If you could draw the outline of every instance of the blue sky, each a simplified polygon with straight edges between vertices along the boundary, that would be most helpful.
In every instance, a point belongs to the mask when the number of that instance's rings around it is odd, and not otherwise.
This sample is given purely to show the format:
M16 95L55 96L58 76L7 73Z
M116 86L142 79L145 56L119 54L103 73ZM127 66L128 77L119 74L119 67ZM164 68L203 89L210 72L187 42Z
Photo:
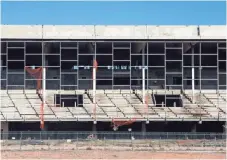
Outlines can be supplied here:
M127 2L129 1L121 2L117 1L113 2L104 1L90 2L86 1L82 2L70 1L68 2L62 1L32 2L25 1L19 2L6 1L1 3L2 11L1 24L37 24L70 25L76 24L85 25L109 25L113 24L124 25L141 25L145 24L154 25L222 25L226 24L226 2L211 2L207 1L195 2L191 1L187 2L155 2L151 1L137 2Z

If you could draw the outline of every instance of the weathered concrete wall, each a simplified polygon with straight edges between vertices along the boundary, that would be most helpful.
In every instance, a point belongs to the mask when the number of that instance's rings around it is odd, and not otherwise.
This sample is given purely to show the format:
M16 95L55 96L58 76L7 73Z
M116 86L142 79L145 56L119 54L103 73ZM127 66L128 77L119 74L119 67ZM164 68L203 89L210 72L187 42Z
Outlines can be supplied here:
M47 26L43 26L43 38L46 39L93 39L94 35L94 27L92 26L79 26L81 25L75 26L62 26L64 25L54 26L49 25Z
M200 39L200 38L197 33L197 26L148 26L147 29L148 39Z
M227 31L227 27L225 26L215 25L217 26L202 26L198 27L200 28L200 31L201 39L218 39L223 38L221 39L226 39Z
M35 38L38 39L42 39L42 26L40 25L2 25L1 28L1 37L4 38L16 38L31 39Z
M43 39L41 38L48 39L226 39L225 34L226 36L226 26L199 26L199 30L200 34L198 34L198 26L161 26L141 25L137 26L129 25L107 25L109 26L100 25L55 25L1 25L2 38L6 38L37 39Z

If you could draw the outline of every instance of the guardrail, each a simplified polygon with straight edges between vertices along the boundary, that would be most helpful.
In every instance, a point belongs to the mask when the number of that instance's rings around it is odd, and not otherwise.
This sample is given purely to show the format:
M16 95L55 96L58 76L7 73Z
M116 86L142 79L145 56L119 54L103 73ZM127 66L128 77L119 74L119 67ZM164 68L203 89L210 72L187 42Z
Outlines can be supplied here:
M2 142L1 140L2 146L1 150L59 150L90 149L101 148L106 150L110 149L127 150L146 150L169 151L184 151L188 150L195 151L217 151L221 152L225 151L226 147L226 135L223 133L185 133L163 132L148 132L144 133L140 132L62 132L47 131L35 132L31 132L28 131L24 132L1 132Z
M136 139L183 139L181 140L190 139L221 139L225 140L227 136L223 133L211 133L199 132L195 133L189 132L143 132L145 133L139 132L105 132L83 131L79 132L71 131L12 131L10 132L1 132L1 139L4 140L23 140L30 139L43 140L48 139L46 140L55 139L85 139L90 135L95 135L97 138L102 139L127 139L132 136Z

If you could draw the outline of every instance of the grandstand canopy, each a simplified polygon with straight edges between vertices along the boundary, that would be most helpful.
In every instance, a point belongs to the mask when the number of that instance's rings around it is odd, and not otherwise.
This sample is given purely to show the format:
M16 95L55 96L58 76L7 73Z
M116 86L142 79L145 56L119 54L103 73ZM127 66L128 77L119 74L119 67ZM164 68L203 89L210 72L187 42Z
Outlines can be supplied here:
M100 25L1 25L2 34L2 38L8 38L31 39L226 39L225 34L226 36L226 26L222 25L202 26L173 26L175 25L169 26L137 25L106 25L108 26Z

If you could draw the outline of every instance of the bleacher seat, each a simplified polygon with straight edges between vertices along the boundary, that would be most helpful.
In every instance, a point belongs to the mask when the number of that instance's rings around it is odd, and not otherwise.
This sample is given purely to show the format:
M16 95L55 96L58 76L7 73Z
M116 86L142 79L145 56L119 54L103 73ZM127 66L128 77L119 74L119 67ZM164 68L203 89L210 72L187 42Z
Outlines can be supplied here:
M135 91L135 95L131 90L96 90L96 104L93 104L93 91L91 90L85 92L85 90L69 91L46 90L46 103L44 106L44 118L51 121L64 120L94 120L95 118L101 120L110 121L114 118L125 119L137 118L139 120L144 120L148 119L152 120L163 119L173 119L177 120L188 119L196 119L200 118L207 119L211 119L226 118L226 101L225 93L216 93L215 91L201 92L196 91L193 98L191 90L182 92L178 90L170 90L166 91L162 90L147 90L145 95L148 95L148 104L142 104L143 95L141 90ZM30 121L39 119L41 113L40 108L42 101L35 90L12 90L7 93L4 89L1 92L1 120L26 120ZM83 107L57 107L54 103L54 94L83 94ZM183 107L155 107L154 94L180 94L183 103ZM192 102L192 97L194 100L194 105Z

